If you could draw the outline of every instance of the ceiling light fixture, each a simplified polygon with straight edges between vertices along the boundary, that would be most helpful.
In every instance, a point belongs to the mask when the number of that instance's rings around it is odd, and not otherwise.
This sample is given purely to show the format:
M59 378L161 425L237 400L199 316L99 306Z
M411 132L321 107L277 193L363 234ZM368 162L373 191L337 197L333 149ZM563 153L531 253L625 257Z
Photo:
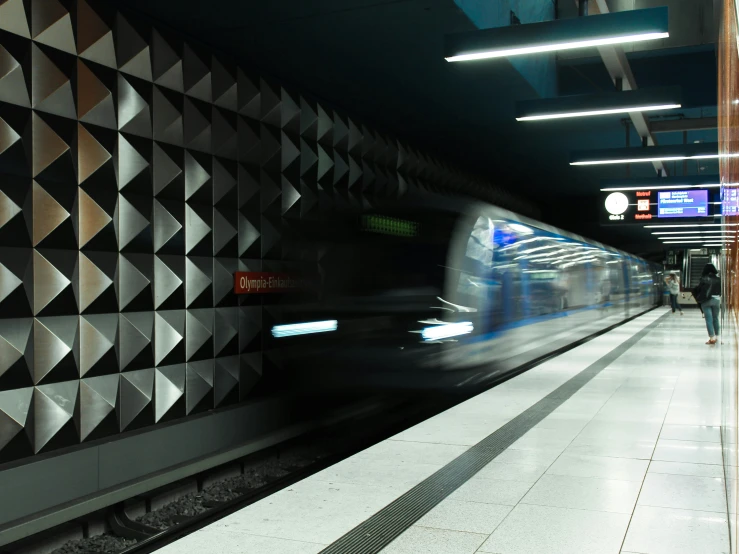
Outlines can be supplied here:
M709 230L707 231L693 230L691 231L658 231L651 233L654 235L670 235L693 234L735 234L735 231L723 230Z
M450 62L470 61L558 51L661 39L669 37L668 26L668 11L666 7L624 11L586 17L561 19L521 25L491 28L447 35L445 47L445 59Z
M516 105L516 121L525 121L546 120L583 117L681 108L682 90L678 87L659 87L613 92L558 97L520 101Z
M630 191L635 190L660 190L677 189L700 188L717 188L722 186L719 184L706 184L702 185L677 185L655 186L633 187L607 188L601 188L600 191L603 192Z
M580 166L585 165L623 164L630 163L639 163L663 161L681 161L695 159L718 159L720 154L705 154L707 155L691 156L667 156L647 157L612 159L590 160L571 162L570 165Z
M639 106L634 106L619 108L614 108L574 112L569 112L517 117L516 121L524 121L547 120L605 115L620 114L624 113L676 109L681 108L681 104L661 104L663 105Z
M739 223L734 223L720 224L713 223L709 224L682 224L684 225L676 224L644 225L644 228L684 228L686 229L698 227L730 227L739 226Z
M660 190L702 188L720 188L721 176L717 174L709 175L679 176L673 176L649 178L605 179L600 181L601 189L602 192L635 191L633 190Z
M623 148L577 152L573 153L570 158L570 165L579 166L634 163L647 163L659 161L674 161L704 159L716 159L725 155L718 154L718 143L696 143L692 144L663 145L633 148Z
M665 242L671 242L679 239L680 241L687 240L699 240L703 241L710 240L717 240L733 238L732 236L727 236L719 235L721 236L711 237L692 236L680 237L666 237L659 239Z

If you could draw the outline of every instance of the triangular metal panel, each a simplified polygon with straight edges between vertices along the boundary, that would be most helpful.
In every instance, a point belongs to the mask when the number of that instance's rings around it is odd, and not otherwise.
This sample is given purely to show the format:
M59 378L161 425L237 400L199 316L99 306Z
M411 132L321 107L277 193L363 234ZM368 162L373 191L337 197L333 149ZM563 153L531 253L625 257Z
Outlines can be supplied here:
M182 65L182 61L179 55L166 40L161 35L155 28L152 33L153 73L154 83L179 92L184 92Z
M148 278L144 275L122 254L120 254L116 277L117 292L119 304L121 311L144 290L151 284Z
M259 231L255 226L251 224L243 214L239 214L239 222L238 229L239 237L238 242L239 256L243 256L252 245L259 239L261 235Z
M38 314L65 289L71 284L70 280L35 249L33 255L34 308L34 315Z
M183 145L184 138L183 117L179 110L167 99L163 92L155 86L153 93L154 135L154 139L163 142L179 146Z
M287 178L283 174L282 179L282 213L283 215L287 214L300 199L302 194L291 184Z
M213 319L213 310L208 309L202 310L187 310L186 319L186 359L190 360L205 343L212 337Z
M22 209L5 194L4 192L0 191L0 229L4 226L20 213L22 213Z
M187 257L185 266L186 276L186 305L189 307L212 283L209 277L203 272Z
M32 184L33 218L32 227L33 245L36 246L68 218L70 217L70 213L66 210L43 188L34 181Z
M32 38L26 12L25 4L24 0L7 0L0 5L0 29L23 37L28 39Z
M152 71L149 47L147 43L126 19L119 12L116 17L117 35L117 49L119 68L121 72L129 74L149 82L152 82Z
M77 216L77 223L76 227L77 231L78 244L80 248L84 246L110 223L113 218L107 213L80 187L78 193L77 207L78 211Z
M80 329L79 327L78 346L79 350L77 358L80 376L83 377L98 363L107 352L114 348L114 337L112 340L97 329L89 320L82 316L79 321Z
M113 284L113 280L111 279L92 262L84 253L80 252L77 268L76 275L78 279L77 295L78 306L81 313L83 312Z
M154 251L157 252L169 242L182 228L180 222L158 201L154 199L153 218Z
M86 180L113 157L92 135L81 123L78 123L77 128L78 147L77 151L78 157L78 162L77 166L78 172L78 184L82 184Z
M151 402L153 397L154 377L154 368L128 372L121 374L120 387L119 413L121 430L125 430L133 421Z
M156 310L182 285L182 280L157 256L155 256L154 265L154 306Z
M116 173L118 181L118 189L122 190L136 177L149 167L149 163L119 132L116 150Z
M212 137L211 123L190 98L185 97L183 114L184 118L184 141L186 147L192 149L204 152L210 152L211 148L211 135Z
M119 249L123 249L127 245L143 231L148 227L150 223L123 195L119 194L116 209L115 223Z
M4 152L14 144L20 140L21 140L21 136L0 117L0 155Z
M236 186L237 182L231 173L219 162L217 158L214 158L213 165L213 200L215 205Z
M129 82L123 74L118 73L118 130L151 139L152 131L151 110L149 104Z
M31 335L33 328L33 318L25 319L0 319L0 377L22 357L26 357L28 367L32 369L33 365L33 344L31 339Z
M117 129L116 113L112 93L90 68L85 62L78 58L77 69L78 98L77 115L80 121L97 125L111 129Z
M214 402L216 407L220 406L231 392L238 387L239 383L238 366L238 357L231 357L229 358L222 358L216 359L215 364L214 389ZM237 374L234 376L234 360L235 362L235 370Z
M80 381L79 410L79 418L78 425L81 441L86 440L104 420L116 410L120 376L116 374L84 379Z
M0 263L0 304L19 287L23 284L22 280L13 273L5 266Z
M32 42L32 71L31 87L32 93L32 105L35 110L49 113L70 119L75 120L77 115L72 85L69 79L43 51L40 47Z
M227 260L214 258L213 261L213 289L214 305L218 305L228 294L233 293L233 272L222 264Z
M112 31L89 4L88 0L77 0L77 47L80 57L111 68L117 68L115 49Z
M22 65L0 44L0 101L28 108L32 107L28 89L28 84L25 77ZM2 6L0 6L0 14L2 10ZM0 23L0 28L2 28L2 23Z
M191 413L212 390L214 379L214 359L187 363L186 370L186 413Z
M210 175L207 170L200 165L190 153L186 151L185 154L185 200L187 200L209 181Z
M239 316L238 312L238 308L217 308L214 321L214 352L216 356L225 348L238 333L238 320Z
M77 55L74 32L73 32L71 16L65 7L57 0L32 0L32 32L33 40L40 43L63 51L73 55Z
M64 154L70 150L70 146L60 138L38 114L32 113L32 119L33 143L32 154L33 159L32 166L32 172L34 178L38 175Z
M154 174L154 194L156 195L162 192L165 188L169 184L182 173L182 170L155 141L153 146Z
M29 415L32 405L33 387L5 391L0 391L0 452L19 433L23 431L29 421Z
M190 252L196 246L211 232L211 230L207 223L198 215L192 207L186 204L185 209L185 250L186 254Z
M220 212L217 208L213 208L213 228L214 254L216 255L236 236L238 232L224 216Z
M151 343L153 332L152 325L147 322L138 321L133 318L133 314L120 314L119 318L118 343L119 364L121 371L125 369L135 357ZM153 324L153 314L151 317Z
M186 368L185 364L174 365L162 367L155 370L155 395L154 400L155 418L155 422L160 421L185 393Z
M154 352L156 365L160 364L166 357L183 339L182 334L175 329L165 317L163 312L155 312L155 322L154 327L155 331Z
M71 381L40 386L36 387L34 395L34 452L38 453L73 417L78 395L79 381Z

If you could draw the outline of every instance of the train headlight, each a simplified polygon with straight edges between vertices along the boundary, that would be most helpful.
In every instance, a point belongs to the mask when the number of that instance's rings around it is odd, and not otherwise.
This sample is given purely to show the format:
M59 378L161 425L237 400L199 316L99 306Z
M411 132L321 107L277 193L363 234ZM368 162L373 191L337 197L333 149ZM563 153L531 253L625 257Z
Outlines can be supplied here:
M472 333L474 328L472 322L457 322L455 323L445 323L426 328L421 331L421 335L424 341L436 341L464 335Z

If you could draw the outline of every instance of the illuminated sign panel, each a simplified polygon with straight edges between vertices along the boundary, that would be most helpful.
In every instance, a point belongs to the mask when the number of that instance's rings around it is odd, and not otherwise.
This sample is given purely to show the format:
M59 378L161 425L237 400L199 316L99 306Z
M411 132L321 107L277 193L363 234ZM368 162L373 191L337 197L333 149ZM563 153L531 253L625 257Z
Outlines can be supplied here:
M722 192L723 197L722 200L722 214L725 215L734 216L739 215L739 189L735 188L725 188Z
M380 215L367 215L362 218L363 229L368 232L397 236L412 237L418 235L419 227L418 223Z
M701 217L708 215L708 191L704 190L690 190L682 191L679 190L675 191L658 191L658 217L663 218L678 218Z
M257 294L280 293L296 292L306 289L310 282L303 278L292 275L278 273L258 272L236 272L234 275L234 290L235 294Z

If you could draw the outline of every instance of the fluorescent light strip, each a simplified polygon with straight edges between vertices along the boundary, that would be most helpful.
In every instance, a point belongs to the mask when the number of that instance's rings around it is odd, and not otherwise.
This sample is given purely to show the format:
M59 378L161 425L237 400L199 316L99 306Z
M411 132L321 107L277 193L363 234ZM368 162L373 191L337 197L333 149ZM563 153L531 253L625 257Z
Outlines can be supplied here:
M633 35L626 35L578 41L564 42L497 50L493 50L466 54L462 54L445 58L449 62L471 61L485 59L497 58L538 53L594 47L598 46L636 42L668 38L669 32L653 32Z
M634 112L638 112L673 109L680 108L682 104L664 104L662 105L639 106L605 109L593 110L578 112L557 113L517 117L516 121L524 121L547 120L581 117L615 114Z
M658 190L677 189L700 188L718 188L722 186L719 184L706 184L704 185L674 185L654 186L632 187L610 188L603 188L599 190L602 192L616 192L621 191L644 190Z
M704 239L700 240L696 240L676 241L667 241L663 243L665 244L683 244L702 243L706 240Z
M648 225L644 225L644 228L686 228L686 229L698 227L718 227L739 226L739 223L721 224L711 223L713 224L676 224Z
M470 322L461 322L457 323L447 323L426 328L421 331L422 338L426 341L435 341L463 335L471 333L473 330L473 324Z
M595 160L575 162L570 162L570 165L578 166L629 163L655 162L660 161L676 161L696 159L712 159L719 158L719 154L708 154L706 155L680 156L667 156L647 158L616 159L610 160Z
M659 240L666 241L672 241L680 239L681 240L699 240L703 241L710 240L717 240L734 238L731 236L726 236L720 235L722 236L710 237L693 236L679 237L666 237Z
M735 231L713 230L707 231L662 231L652 232L653 235L670 235L693 234L735 234Z
M326 332L336 331L338 326L336 319L328 321L321 321L282 325L277 325L272 328L272 335L276 338Z

